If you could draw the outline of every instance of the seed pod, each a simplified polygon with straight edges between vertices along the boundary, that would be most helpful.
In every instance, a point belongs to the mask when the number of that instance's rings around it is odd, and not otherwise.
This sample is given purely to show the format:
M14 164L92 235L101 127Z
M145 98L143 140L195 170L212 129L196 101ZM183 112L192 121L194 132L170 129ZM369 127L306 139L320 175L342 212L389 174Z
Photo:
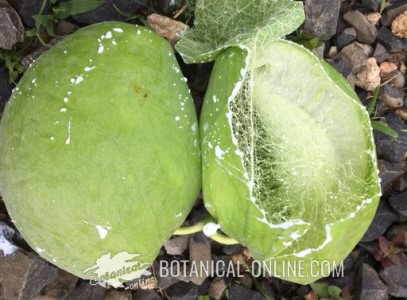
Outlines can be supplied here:
M299 283L308 283L325 276L343 260L361 238L368 227L374 215L380 194L374 144L369 116L344 78L331 67L297 44L281 40L266 43L249 52L235 47L230 48L217 57L204 103L201 118L201 126L203 165L203 191L206 207L217 220L223 232L248 247L255 259L259 260L276 276Z

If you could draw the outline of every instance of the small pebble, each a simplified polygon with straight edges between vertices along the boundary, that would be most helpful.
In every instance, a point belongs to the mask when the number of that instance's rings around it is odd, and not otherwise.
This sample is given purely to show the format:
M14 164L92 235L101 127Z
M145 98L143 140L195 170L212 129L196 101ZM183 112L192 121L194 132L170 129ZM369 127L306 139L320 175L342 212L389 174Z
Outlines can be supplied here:
M360 0L362 7L371 11L377 12L379 10L380 0Z
M309 33L320 38L321 40L325 41L329 39L336 34L337 30L338 21L340 13L341 1L339 0L308 0L304 2L305 21L304 28L305 32Z
M332 46L332 48L331 46L328 53L328 57L330 58L334 58L338 53L338 48L336 46Z
M393 53L400 52L406 49L407 47L407 39L403 39L396 36L386 27L382 26L379 30L377 37L377 40L386 47L389 52Z
M188 246L189 238L188 236L177 236L167 241L164 245L165 249L169 255L180 255L185 251Z
M369 265L364 263L360 267L357 278L357 285L355 288L357 296L357 299L367 299L384 300L388 300L388 293L386 285L382 281L377 273L374 268Z
M215 279L211 282L208 293L210 297L216 299L216 300L221 299L223 294L227 287L226 283L225 283L224 279L220 278L216 278L218 279Z
M372 91L374 90L380 85L381 81L380 73L380 69L375 58L372 57L367 60L367 64L363 67L361 71L357 73L355 77L356 77L355 84L360 87L366 90L367 91Z
M392 28L392 33L396 36L400 38L407 38L407 9L405 12L395 18L392 23L391 30Z
M400 69L401 73L406 74L407 68L405 63L403 62L401 62L400 65Z
M343 59L344 59L351 65L352 69L353 72L357 72L361 70L362 67L366 65L368 58L368 54L366 54L366 49L363 44L356 42L353 43L349 45L348 45L341 50L340 55Z
M381 18L381 14L376 12L372 13L371 13L367 15L367 19L371 24L376 25L377 25Z
M384 76L393 72L397 70L398 69L397 65L391 62L384 62L380 64L380 72L381 76Z
M407 298L407 269L405 265L398 264L400 265L395 265L387 267L380 272L380 276L387 285L388 291L389 294L395 297L403 298L403 299Z
M347 27L342 33L337 36L336 41L336 46L341 49L356 40L356 36L357 36L356 30L352 27Z
M378 42L374 51L373 55L379 63L381 63L385 61L390 58L390 56L388 52L384 46L381 44L379 43Z
M371 44L375 42L377 35L377 30L375 26L369 22L366 16L357 10L353 10L346 13L343 18L347 22L354 27L357 33L357 37L358 41L363 42L361 43Z
M390 80L389 78L389 83L395 87L400 89L404 88L405 84L405 76L398 70L391 74Z
M403 120L407 120L407 108L400 108L396 110L395 111L396 115L400 117Z
M407 10L407 3L403 3L404 0L400 0L402 1L385 1L389 4L385 9L382 14L381 24L386 27L390 27L394 19L405 11ZM388 3L390 2L396 2L394 3Z
M396 88L389 85L386 85L381 89L380 98L385 104L391 108L399 108L403 106L404 104L404 93L400 90Z

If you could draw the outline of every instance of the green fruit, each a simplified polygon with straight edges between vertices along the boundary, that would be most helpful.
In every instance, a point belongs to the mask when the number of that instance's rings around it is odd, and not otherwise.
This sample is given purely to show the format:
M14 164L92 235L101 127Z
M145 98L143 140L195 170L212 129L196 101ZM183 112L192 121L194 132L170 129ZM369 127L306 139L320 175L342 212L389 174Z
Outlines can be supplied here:
M203 165L203 192L206 206L228 236L247 246L255 258L264 263L264 267L276 276L299 283L308 283L325 276L345 258L366 231L374 215L380 194L374 144L369 117L353 90L336 71L299 45L280 40L263 44L248 53L238 48L229 48L219 55L215 64L206 96L201 117L201 126Z
M15 90L3 116L0 129L0 176L1 192L11 216L27 242L43 257L58 266L82 278L106 279L106 272L112 285L138 277L145 268L152 263L164 241L181 225L191 208L201 185L199 137L195 110L185 82L170 45L163 39L146 28L118 22L106 22L87 27L69 36L47 52L27 71Z

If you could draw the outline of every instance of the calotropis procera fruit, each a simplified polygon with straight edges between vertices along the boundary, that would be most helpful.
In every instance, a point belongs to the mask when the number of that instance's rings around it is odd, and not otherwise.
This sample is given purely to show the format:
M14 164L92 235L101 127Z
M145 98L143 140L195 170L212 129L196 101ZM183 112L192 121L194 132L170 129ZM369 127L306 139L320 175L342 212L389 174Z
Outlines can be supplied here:
M248 51L232 46L217 57L204 103L201 119L201 126L203 165L203 189L206 206L225 233L248 247L255 258L264 263L263 268L281 278L300 283L308 283L325 276L346 257L365 232L374 215L380 194L374 146L369 117L352 89L338 73L303 47L287 41L279 40L265 43Z
M154 259L163 243L182 223L192 206L201 184L199 137L195 110L185 82L170 45L158 35L143 27L117 22L106 22L84 28L66 38L40 57L24 75L15 90L1 120L0 135L0 182L1 192L11 217L31 247L50 262L82 278L107 280L114 285L138 277Z

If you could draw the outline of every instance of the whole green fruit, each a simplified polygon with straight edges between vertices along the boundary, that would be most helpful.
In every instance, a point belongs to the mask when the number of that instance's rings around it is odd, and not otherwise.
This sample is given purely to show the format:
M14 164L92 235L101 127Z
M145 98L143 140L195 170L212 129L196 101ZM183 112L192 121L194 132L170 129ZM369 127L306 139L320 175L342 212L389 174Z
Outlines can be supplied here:
M158 35L143 27L117 22L106 22L87 27L69 36L41 56L24 75L14 92L2 118L0 130L0 189L9 213L25 239L41 256L58 266L82 278L107 280L114 285L136 278L152 263L164 241L181 225L192 206L201 185L199 137L194 105L170 45Z

